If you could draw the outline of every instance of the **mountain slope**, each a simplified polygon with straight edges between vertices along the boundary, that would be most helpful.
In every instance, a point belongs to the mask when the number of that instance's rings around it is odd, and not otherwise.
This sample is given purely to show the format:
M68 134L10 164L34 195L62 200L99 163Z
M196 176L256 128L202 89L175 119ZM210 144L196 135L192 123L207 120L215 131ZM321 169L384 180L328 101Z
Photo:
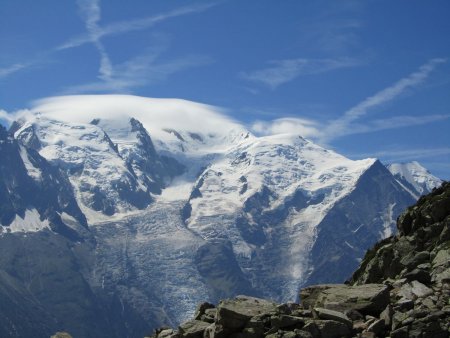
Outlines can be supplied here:
M197 303L206 299L210 301L243 293L282 301L295 300L299 286L314 282L343 281L356 266L367 248L393 231L394 221L401 209L414 202L413 196L375 159L353 161L296 135L255 136L236 123L223 120L219 131L195 112L185 112L188 119L197 116L197 123L184 124L176 120L171 128L134 109L137 115L145 118L145 124L129 115L134 98L125 100L131 106L121 106L116 99L113 117L84 112L80 116L52 113L27 116L13 125L9 136L3 129L1 150L12 159L1 163L4 180L0 196L8 207L1 211L4 229L0 239L4 264L12 269L4 284L18 283L18 290L29 290L37 300L37 306L58 319L56 326L43 319L45 327L76 330L80 337L87 335L75 327L75 322L56 315L56 307L73 301L63 296L70 292L87 306L74 306L75 318L88 318L93 312L99 315L85 320L87 328L109 325L103 335L140 337L152 328L165 324L175 325L191 316ZM29 289L29 264L14 265L20 252L15 249L25 245L33 249L25 254L31 266L45 267L32 270L39 285L55 285L52 291L61 298L49 296L46 287ZM73 286L55 283L60 273L76 282ZM62 255L56 263L46 264L46 256ZM169 120L180 112L164 108ZM11 232L11 225L20 226L21 232ZM59 121L53 115L64 116L71 120ZM32 219L40 225L31 232Z
M450 321L450 306L448 302L450 294L450 183L444 182L442 186L422 198L400 216L397 224L399 233L379 242L365 254L363 261L357 270L346 284L330 284L312 285L300 290L300 303L291 303L277 304L271 301L242 295L234 298L221 300L216 306L209 303L199 304L194 318L180 325L177 329L163 328L156 330L151 338L177 337L182 338L195 337L309 337L313 338L408 337L422 337L445 338L449 337ZM387 171L379 162L377 168L380 172ZM377 175L381 179L387 176Z

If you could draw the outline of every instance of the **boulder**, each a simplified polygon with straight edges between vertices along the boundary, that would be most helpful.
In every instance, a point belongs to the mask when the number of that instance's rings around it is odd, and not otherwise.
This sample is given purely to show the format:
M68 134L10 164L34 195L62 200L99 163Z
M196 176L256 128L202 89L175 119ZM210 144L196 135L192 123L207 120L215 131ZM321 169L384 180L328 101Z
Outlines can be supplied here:
M180 337L187 338L203 338L203 334L210 324L202 321L196 320L192 320L187 322L186 322L179 326L179 331Z
M320 319L325 319L337 321L342 323L346 325L350 328L352 328L352 321L343 313L336 311L328 309L322 308L314 308Z
M198 305L196 311L194 318L195 319L199 321L204 314L205 316L206 310L213 309L216 307L212 304L207 302L205 302Z
M217 323L223 326L223 327L232 331L236 331L244 328L251 318L260 315L274 315L278 313L277 304L273 303L269 301L257 298L245 296L239 296L234 299L225 300L220 302L217 309Z
M412 292L416 297L423 298L432 295L433 293L432 289L429 288L423 284L417 281L413 281L410 283Z
M385 327L385 323L384 320L380 319L377 319L379 320L375 320L368 328L367 331L370 332L374 333L375 335L379 335L383 332Z
M305 323L303 319L298 317L287 315L278 315L276 316L272 316L270 320L271 326L273 327L282 329L287 328L301 328L303 327Z
M349 337L351 333L351 330L347 325L340 322L335 321L331 320L316 320L315 323L320 333L320 337L323 338L334 338Z
M450 249L443 249L438 251L432 262L432 265L435 266L448 265L450 261Z
M386 307L389 303L389 290L388 286L381 284L370 284L350 286L343 284L326 284L307 287L301 290L300 295L301 301L304 307L318 307L343 312L351 310L355 310L365 315L368 314L378 316Z

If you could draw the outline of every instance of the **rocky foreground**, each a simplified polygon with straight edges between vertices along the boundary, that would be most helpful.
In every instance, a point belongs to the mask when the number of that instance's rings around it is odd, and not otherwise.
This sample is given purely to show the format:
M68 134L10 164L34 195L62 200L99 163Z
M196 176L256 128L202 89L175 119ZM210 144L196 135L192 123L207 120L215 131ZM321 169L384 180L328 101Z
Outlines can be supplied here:
M266 300L243 296L221 301L217 306L207 303L200 304L194 319L181 325L177 329L163 328L156 331L152 338L204 338L237 337L241 338L274 337L295 337L322 338L345 337L389 337L393 338L410 337L449 337L450 325L450 183L447 182L427 196L420 198L416 205L409 208L400 216L397 223L398 234L378 243L366 255L359 268L346 284L315 285L300 290L301 303L276 304Z

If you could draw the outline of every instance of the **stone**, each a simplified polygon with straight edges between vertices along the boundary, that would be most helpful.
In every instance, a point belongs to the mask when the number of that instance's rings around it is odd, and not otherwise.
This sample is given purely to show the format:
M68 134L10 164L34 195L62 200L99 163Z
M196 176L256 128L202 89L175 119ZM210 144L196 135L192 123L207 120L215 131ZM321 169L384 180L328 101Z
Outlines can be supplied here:
M409 272L404 275L405 278L409 281L413 281L415 280L420 282L426 284L430 283L431 279L431 277L428 271L421 269L416 268Z
M283 329L286 328L299 328L299 329L303 327L305 323L303 319L298 317L287 315L281 315L277 316L272 316L271 319L271 326L274 327Z
M429 297L425 298L422 302L422 303L428 310L428 311L436 308L435 302L430 298Z
M397 293L397 297L398 297L401 299L405 299L412 300L415 298L416 298L412 291L412 287L410 283L405 283L407 284L402 285L400 289Z
M360 336L360 338L376 338L376 334L375 333L366 331L367 332L362 332Z
M394 312L390 303L380 315L380 319L384 320L385 326L387 327L391 327L392 323L392 317Z
M411 269L417 267L417 265L428 262L430 259L430 252L426 251L421 251L423 252L419 252L414 255L412 254L408 255L401 260L401 264L405 266L409 269Z
M303 330L310 333L313 337L320 337L320 332L318 327L315 322L316 321L310 320L312 321L307 321L305 325L302 329Z
M353 321L360 320L364 319L364 316L359 312L353 309L351 309L346 311L345 310L344 314Z
M381 311L385 309L389 302L389 287L382 284L370 284L351 286L343 284L326 284L313 286L302 289L300 293L302 304L305 308L312 307L319 307L344 312L350 310L356 310L364 314L372 314L378 316Z
M408 314L406 313L399 312L395 312L392 318L392 330L396 330L398 328L402 326L402 322L408 318Z
M199 320L201 319L202 315L204 315L206 310L209 309L213 309L216 307L212 304L207 302L205 302L198 305L196 311L194 318L194 319Z
M340 322L335 321L331 320L316 320L315 323L320 333L320 337L323 338L337 338L349 336L351 333L351 329L346 325Z
M414 308L414 301L410 299L404 298L402 298L397 302L395 308L403 312L411 309Z
M314 338L312 334L310 332L302 330L294 330L294 334L295 333L297 338Z
M203 337L206 338L225 338L229 337L229 336L228 332L219 324L215 323L210 325L205 329Z
M367 330L368 332L372 332L376 335L380 335L384 330L385 326L385 324L384 320L380 319L378 319L369 326Z
M352 321L343 313L336 311L323 308L314 308L320 319L325 319L337 321L343 323L349 327L350 329L352 326Z
M415 296L421 298L429 296L433 294L433 291L429 288L423 284L417 281L413 281L410 283L412 288L411 291Z
M257 298L245 296L239 296L234 299L221 301L217 308L217 317L216 322L228 330L237 331L243 328L252 317L264 314L277 314L277 305L269 301Z
M433 275L432 280L433 282L438 283L449 283L450 281L450 268L448 268L440 272L439 272Z
M393 338L409 338L408 333L408 328L406 327L402 327L396 330L392 331L391 330L390 337Z
M202 321L196 320L191 320L180 325L179 328L180 337L187 338L202 338L205 330L211 325Z
M367 329L368 326L367 325L364 321L360 320L353 322L353 331L357 332L361 332Z
M167 329L162 329L157 335L158 338L167 338L174 337L176 335L173 329L169 329L169 328Z

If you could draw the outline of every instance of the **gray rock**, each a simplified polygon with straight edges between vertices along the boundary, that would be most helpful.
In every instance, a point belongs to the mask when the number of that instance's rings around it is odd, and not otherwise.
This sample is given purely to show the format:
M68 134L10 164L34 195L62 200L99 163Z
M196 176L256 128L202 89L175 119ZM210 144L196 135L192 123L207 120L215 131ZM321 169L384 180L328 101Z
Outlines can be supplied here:
M394 313L394 312L391 305L388 305L384 311L380 314L380 319L384 320L385 326L387 327L391 327L392 323L392 317Z
M404 275L404 276L408 281L412 281L415 280L420 282L426 284L430 283L431 279L430 273L428 271L421 269L416 268L409 272Z
M318 315L320 319L325 319L337 321L342 323L346 325L350 328L352 327L352 321L343 313L336 311L323 308L316 308L314 309Z
M379 335L383 332L385 327L385 323L384 320L380 319L379 319L375 321L368 327L367 331L370 332L372 332L377 335Z
M310 332L302 330L294 330L295 333L297 338L314 338L312 334Z
M367 332L362 332L360 336L360 338L376 338L376 334L374 332L370 332L366 331Z
M389 302L389 290L388 286L381 284L370 284L351 286L343 284L327 284L308 287L301 290L300 295L301 300L304 307L319 307L344 312L350 310L356 310L364 314L372 314L378 316L381 311L385 309Z
M228 330L235 331L242 329L252 317L264 314L272 315L273 314L277 314L277 305L269 301L252 297L243 296L239 296L234 299L221 301L217 309L217 323L221 325Z
M179 328L180 337L187 338L202 338L205 330L211 325L202 321L196 320L191 320L180 325Z
M284 329L282 328L301 328L304 326L305 322L302 318L297 317L288 315L279 315L277 316L272 316L270 321L272 327Z
M414 301L410 299L404 298L402 298L397 302L395 306L396 308L397 309L403 312L411 309L414 308Z
M228 332L219 324L215 323L210 325L205 329L203 337L206 338L225 338L229 337L229 336Z
M408 338L408 328L406 327L402 327L398 329L391 332L390 335L391 338Z
M302 329L303 330L309 333L314 337L320 337L320 332L319 328L316 324L316 321L310 320L311 321L307 321L305 325Z
M331 320L316 320L315 323L320 333L320 337L323 338L332 338L345 337L350 335L351 333L351 329L346 325L340 322L335 321Z
M162 329L157 335L158 338L167 338L176 337L178 336L173 329Z
M401 299L406 299L411 300L416 298L412 291L412 288L411 284L407 283L403 285L402 285L400 289L397 293L397 297L398 297Z
M194 319L199 320L201 319L202 315L204 315L207 309L213 309L216 307L212 304L207 302L205 302L198 305L196 311L194 318Z
M429 296L433 294L433 291L429 288L423 284L417 281L413 281L410 283L412 288L411 290L413 294L417 297L421 298Z
M450 249L442 249L438 251L432 262L432 264L434 267L443 265L444 266L448 265L450 261Z
M408 318L408 314L406 313L399 312L395 312L392 318L392 330L395 330L401 327L402 326L402 322Z
M430 252L426 251L422 251L414 255L412 254L408 255L401 260L401 264L405 266L409 269L415 268L416 267L420 264L429 262L430 258Z
M357 320L352 323L353 325L352 327L354 332L361 332L367 329L368 326L367 325L363 320Z
M433 282L438 283L449 283L450 281L450 268L448 268L440 272L433 274L432 279Z

